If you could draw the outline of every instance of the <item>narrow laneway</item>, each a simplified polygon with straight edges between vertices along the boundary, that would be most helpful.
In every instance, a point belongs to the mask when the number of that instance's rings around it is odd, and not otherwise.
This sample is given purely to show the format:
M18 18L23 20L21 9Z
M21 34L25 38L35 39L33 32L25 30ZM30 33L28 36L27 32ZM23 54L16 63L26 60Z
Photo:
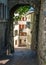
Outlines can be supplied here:
M22 48L16 48L14 53L12 54L14 55L4 56L0 57L0 65L38 65L38 60L35 54L35 52L28 50L30 49Z

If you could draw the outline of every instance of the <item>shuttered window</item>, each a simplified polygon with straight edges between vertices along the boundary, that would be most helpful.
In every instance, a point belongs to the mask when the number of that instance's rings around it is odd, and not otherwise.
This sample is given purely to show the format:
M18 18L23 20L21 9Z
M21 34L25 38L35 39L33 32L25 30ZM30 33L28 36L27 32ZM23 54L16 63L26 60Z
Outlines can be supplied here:
M1 17L1 9L0 11L0 19Z
M8 11L8 7L5 5L1 3L0 4L0 19L7 19L8 17L8 13L9 15Z
M0 19L3 19L4 17L4 4L0 3Z

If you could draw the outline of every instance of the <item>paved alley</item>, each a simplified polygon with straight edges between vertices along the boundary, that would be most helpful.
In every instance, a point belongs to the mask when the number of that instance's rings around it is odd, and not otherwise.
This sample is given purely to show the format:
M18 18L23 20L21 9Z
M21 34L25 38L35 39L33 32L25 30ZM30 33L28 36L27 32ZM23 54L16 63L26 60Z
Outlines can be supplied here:
M38 65L38 60L34 51L30 51L29 49L23 48L16 48L14 53L13 54L8 56L4 56L0 57L0 65Z

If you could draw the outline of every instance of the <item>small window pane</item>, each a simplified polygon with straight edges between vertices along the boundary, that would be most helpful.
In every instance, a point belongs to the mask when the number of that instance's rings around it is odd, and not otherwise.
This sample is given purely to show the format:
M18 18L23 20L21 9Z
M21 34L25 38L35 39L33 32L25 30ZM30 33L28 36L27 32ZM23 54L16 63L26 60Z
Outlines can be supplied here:
M15 32L15 36L18 35L18 31L16 29Z

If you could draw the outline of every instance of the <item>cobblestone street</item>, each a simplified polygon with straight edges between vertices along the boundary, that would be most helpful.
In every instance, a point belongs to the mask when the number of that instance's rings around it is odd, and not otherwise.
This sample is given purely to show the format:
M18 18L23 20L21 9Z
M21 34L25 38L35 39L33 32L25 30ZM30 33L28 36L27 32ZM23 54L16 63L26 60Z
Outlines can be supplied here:
M23 49L17 48L19 49L15 49L17 50L12 54L14 55L4 56L0 57L0 65L38 65L38 60L35 54L35 52L28 50L30 49L23 48L25 49L21 48Z

